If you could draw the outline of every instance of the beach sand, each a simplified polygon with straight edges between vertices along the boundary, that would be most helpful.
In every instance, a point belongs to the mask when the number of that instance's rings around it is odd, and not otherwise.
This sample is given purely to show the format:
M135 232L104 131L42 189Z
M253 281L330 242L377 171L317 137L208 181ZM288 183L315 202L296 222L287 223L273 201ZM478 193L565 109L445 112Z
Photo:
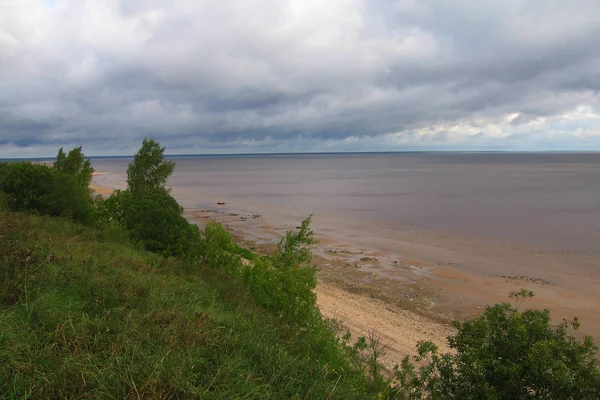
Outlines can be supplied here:
M94 193L103 197L107 197L111 195L114 191L114 189L106 186L103 186L97 183L94 179L94 178L105 175L105 173L99 172L94 172L92 175L92 180L90 184L89 183L89 187Z
M388 349L383 363L388 369L408 354L414 354L417 341L430 340L447 351L446 337L453 332L449 321L477 315L487 305L508 300L511 291L527 288L535 291L535 298L527 300L524 307L550 309L555 322L578 316L583 324L575 336L590 335L600 343L600 294L597 290L600 278L582 272L593 270L598 260L516 246L508 246L480 239L454 237L420 232L389 230L375 226L353 225L315 215L312 226L319 244L313 246L314 261L319 268L317 295L319 307L325 317L336 319L356 336L366 335L371 331L380 337ZM238 242L258 252L269 252L286 232L300 224L264 210L224 199L200 199L206 208L185 208L184 216L201 226L212 220L219 222L230 231ZM105 195L112 190L94 182L93 190Z
M555 323L565 318L580 317L582 324L574 336L590 335L600 343L600 294L597 290L600 284L598 277L588 275L585 271L593 270L598 260L568 254L537 251L531 249L440 235L409 232L393 232L382 229L362 230L360 226L352 230L344 226L343 230L326 220L313 215L313 228L319 244L313 247L314 261L319 266L319 282L335 286L360 297L365 301L375 299L396 310L407 310L440 324L439 329L441 342L448 334L447 326L449 321L471 317L478 314L488 305L509 300L508 293L525 288L533 290L536 298L526 300L524 307L550 309ZM202 210L186 210L186 217L202 226L208 220L215 220L221 223L247 246L259 249L263 245L276 243L285 233L299 225L270 219L268 215L257 214L255 210L246 214L233 204L216 198L212 207ZM322 311L329 316L332 310Z

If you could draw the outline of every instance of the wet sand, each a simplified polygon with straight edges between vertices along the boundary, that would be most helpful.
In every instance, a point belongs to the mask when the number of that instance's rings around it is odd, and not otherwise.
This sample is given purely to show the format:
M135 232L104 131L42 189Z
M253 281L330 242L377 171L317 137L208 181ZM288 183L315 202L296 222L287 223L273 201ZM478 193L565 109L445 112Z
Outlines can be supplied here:
M488 304L507 301L509 292L523 288L534 290L536 297L525 302L525 307L550 309L556 322L577 316L583 324L575 336L590 335L600 343L600 294L597 290L600 279L597 259L563 252L548 252L529 247L509 246L489 240L392 229L374 225L365 225L358 221L341 220L314 214L312 227L319 242L313 249L314 259L319 268L318 302L324 316L338 319L357 335L364 335L371 327L382 337L389 348L388 367L413 349L418 340L432 340L443 347L447 336L452 332L449 321L476 315ZM256 205L207 196L195 201L203 207L187 207L184 216L201 226L211 219L222 223L238 241L259 252L271 250L285 233L301 223L297 215L287 216L283 210L263 209ZM106 193L100 173L92 182ZM181 201L174 187L173 194Z
M494 243L490 241L460 238L419 232L392 231L384 228L357 226L353 228L347 222L341 227L337 220L322 218L315 214L312 225L319 244L313 248L321 282L334 284L350 292L381 300L398 309L409 310L441 323L476 315L487 305L508 300L508 293L527 287L535 292L535 298L526 301L525 307L550 309L555 323L565 318L579 317L583 323L576 336L591 335L600 343L600 309L599 276L590 276L589 272L597 267L597 260L567 253L556 253ZM186 217L202 226L208 219L220 222L248 245L260 248L261 244L275 243L289 230L299 225L253 211L243 211L238 205L218 198L211 207L199 210L186 209Z
M97 195L99 195L103 197L107 197L111 195L113 193L114 189L106 186L103 186L97 183L94 179L95 178L104 175L104 173L98 172L94 172L92 175L92 181L89 185L89 188Z

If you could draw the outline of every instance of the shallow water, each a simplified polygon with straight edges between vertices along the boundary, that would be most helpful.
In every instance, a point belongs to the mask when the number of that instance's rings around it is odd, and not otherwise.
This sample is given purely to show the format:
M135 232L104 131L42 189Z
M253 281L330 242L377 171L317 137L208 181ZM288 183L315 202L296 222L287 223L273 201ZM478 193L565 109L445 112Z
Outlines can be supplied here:
M391 154L278 155L258 156L204 156L174 157L178 167L168 182L179 201L190 207L204 207L223 201L245 206L250 211L284 215L297 221L311 213L316 217L329 217L387 228L483 238L507 244L599 256L600 249L600 154L434 153L396 153ZM110 186L123 187L128 159L94 159L93 164L97 171L117 172L101 178Z

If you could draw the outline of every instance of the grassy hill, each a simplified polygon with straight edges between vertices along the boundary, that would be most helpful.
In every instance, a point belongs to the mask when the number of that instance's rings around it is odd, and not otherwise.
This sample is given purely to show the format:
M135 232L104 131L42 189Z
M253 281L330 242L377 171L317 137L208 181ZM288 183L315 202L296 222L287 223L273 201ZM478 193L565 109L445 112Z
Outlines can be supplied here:
M308 330L298 335L298 328L270 314L256 304L252 296L242 283L217 270L192 265L173 258L166 258L136 248L116 232L87 227L61 218L37 216L3 211L0 215L0 390L10 398L157 398L281 399L286 398L366 398L372 388L365 376L336 346L329 334L321 337Z

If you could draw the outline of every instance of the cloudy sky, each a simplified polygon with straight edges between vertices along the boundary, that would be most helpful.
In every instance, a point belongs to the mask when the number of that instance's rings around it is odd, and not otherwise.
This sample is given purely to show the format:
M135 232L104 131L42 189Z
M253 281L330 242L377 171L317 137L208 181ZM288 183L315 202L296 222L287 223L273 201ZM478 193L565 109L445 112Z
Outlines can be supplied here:
M144 136L156 137L172 154L198 153L418 150L600 150L600 1L592 0L227 0L0 0L0 157L54 156L58 147L83 146L86 155L132 155Z

